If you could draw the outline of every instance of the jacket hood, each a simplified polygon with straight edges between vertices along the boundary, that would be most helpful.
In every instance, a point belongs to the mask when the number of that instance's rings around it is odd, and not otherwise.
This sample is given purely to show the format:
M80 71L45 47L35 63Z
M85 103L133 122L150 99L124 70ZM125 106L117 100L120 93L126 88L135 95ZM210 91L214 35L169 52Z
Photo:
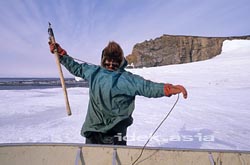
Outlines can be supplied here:
M120 69L125 69L127 67L128 63L126 59L124 57L123 60L120 65L119 68Z

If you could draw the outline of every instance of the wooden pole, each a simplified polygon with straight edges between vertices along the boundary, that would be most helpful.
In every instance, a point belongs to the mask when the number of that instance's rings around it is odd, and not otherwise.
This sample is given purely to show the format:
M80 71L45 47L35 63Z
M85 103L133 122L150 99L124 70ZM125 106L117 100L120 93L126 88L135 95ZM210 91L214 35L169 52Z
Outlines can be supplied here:
M64 94L65 101L66 105L66 108L68 116L70 116L72 114L71 111L69 103L68 96L65 83L63 74L61 66L59 59L59 56L57 48L55 48L54 53L54 54L56 58L56 63L59 71L60 79L62 87ZM55 44L56 43L52 28L51 29L51 24L49 22L48 34L49 32L50 41L53 43L51 44Z

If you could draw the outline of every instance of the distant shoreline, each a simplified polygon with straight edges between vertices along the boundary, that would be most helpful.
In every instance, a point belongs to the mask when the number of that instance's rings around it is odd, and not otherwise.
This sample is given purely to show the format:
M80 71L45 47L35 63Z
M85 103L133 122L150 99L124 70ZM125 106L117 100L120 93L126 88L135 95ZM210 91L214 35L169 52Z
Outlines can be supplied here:
M61 87L61 83L59 78L0 78L0 90L7 90L30 89L38 89L53 88L57 88ZM88 87L88 82L86 81L77 81L73 78L64 78L66 87Z

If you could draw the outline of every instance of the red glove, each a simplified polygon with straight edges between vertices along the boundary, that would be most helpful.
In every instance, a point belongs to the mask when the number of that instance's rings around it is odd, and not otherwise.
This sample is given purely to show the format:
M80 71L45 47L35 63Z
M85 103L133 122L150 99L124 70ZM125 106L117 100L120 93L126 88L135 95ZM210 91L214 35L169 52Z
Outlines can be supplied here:
M57 53L62 56L67 54L67 52L63 49L62 49L58 43L52 44L50 41L49 44L51 53L54 53L55 49L57 49Z
M187 97L187 92L185 88L183 86L179 85L165 84L164 87L164 92L166 96L171 97L169 96L177 94L182 93L184 98L186 99Z

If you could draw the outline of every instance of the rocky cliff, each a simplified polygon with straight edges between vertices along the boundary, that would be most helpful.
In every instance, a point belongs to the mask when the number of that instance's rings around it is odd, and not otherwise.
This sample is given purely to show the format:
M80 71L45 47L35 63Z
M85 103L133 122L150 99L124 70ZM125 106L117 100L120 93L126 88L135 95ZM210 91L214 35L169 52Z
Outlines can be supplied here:
M190 36L185 36L165 35L161 36L161 37L151 40L136 44L133 48L132 53L126 57L127 60L130 65L132 64L135 67L149 67L167 65L174 64L178 64L191 62L204 60L209 59L221 53L222 49L223 41L225 40L242 39L246 39L250 40L250 35L246 36L221 37L212 37Z

